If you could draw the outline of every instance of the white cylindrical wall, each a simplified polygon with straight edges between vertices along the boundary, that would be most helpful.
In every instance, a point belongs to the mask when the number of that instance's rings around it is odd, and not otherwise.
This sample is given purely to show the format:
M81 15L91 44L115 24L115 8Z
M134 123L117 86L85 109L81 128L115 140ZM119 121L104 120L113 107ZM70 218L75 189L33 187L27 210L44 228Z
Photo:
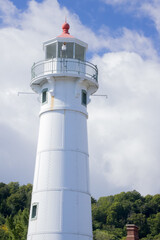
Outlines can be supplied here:
M73 78L73 79L65 77L59 79L55 79L43 85L42 90L47 87L48 91L47 102L41 106L38 144L32 198L32 205L37 204L37 214L36 219L31 219L32 209L31 210L29 225L28 236L27 240L92 240L91 201L89 187L88 146L87 133L87 114L86 107L82 104L81 97L81 91L83 90L87 91L87 86ZM54 91L54 97L51 95Z

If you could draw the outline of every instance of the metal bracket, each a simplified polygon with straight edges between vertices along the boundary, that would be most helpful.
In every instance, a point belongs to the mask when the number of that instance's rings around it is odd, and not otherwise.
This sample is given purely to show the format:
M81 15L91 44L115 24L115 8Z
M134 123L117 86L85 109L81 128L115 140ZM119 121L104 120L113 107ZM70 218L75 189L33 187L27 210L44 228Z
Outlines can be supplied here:
M94 94L90 96L95 96L108 98L108 96L103 94Z
M35 94L37 93L27 92L18 92L17 94L18 96L22 94Z

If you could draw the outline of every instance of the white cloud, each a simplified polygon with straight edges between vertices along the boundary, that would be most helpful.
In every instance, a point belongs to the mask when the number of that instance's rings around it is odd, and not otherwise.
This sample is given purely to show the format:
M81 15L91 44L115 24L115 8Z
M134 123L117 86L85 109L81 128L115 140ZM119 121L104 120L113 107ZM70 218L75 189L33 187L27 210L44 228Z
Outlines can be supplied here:
M108 48L110 51L114 51L114 52L118 51L122 51L135 52L139 54L145 58L152 58L157 59L157 54L153 46L151 39L147 38L141 33L135 32L137 31L132 31L126 28L122 28L118 33L114 35L109 35L105 37L107 38L101 40L101 46L104 47Z
M18 9L13 5L13 3L8 0L0 0L0 18L3 24L16 25L17 25L17 16L18 18L19 13Z
M94 97L90 110L89 129L90 143L92 176L93 182L98 181L93 175L95 171L97 175L103 175L103 186L98 189L99 195L106 195L109 187L111 193L115 193L118 188L129 189L135 189L144 194L150 193L154 194L160 191L160 185L156 183L159 176L159 167L160 169L158 140L160 133L159 120L160 122L160 115L158 110L160 107L160 83L159 79L160 73L160 64L151 60L145 60L135 53L121 52L105 54L102 58L95 57L94 62L98 63L100 82L100 88L99 92L108 93L108 100L102 99L98 101ZM106 184L106 190L104 186Z
M134 15L137 16L137 10L145 3L151 1L149 0L145 0L141 1L137 0L99 0L102 1L108 5L110 5L117 8L116 9L116 10L121 11L122 11L128 14L128 13L133 12Z
M152 19L155 24L157 30L160 34L160 13L159 15L160 9L160 2L156 0L151 1L153 2L147 2L142 5L141 10L141 11L147 15Z
M132 1L126 0L103 0L105 3L113 5L118 5L127 4L127 3L131 5L135 4L136 2L137 4L137 0L130 0Z
M32 181L33 167L33 163L35 159L36 145L38 130L38 117L39 105L36 95L25 95L17 96L17 91L30 91L29 85L30 79L30 69L33 62L43 59L42 42L47 40L60 34L64 16L66 16L71 26L71 34L85 41L89 44L90 51L97 51L104 48L114 53L105 54L101 57L97 55L92 59L95 64L98 64L99 70L100 92L107 93L108 99L92 97L92 102L89 107L89 134L91 177L91 187L93 195L97 197L134 188L144 193L153 193L158 191L159 187L155 182L158 178L159 161L158 163L159 146L157 145L159 133L159 73L159 62L155 49L153 48L151 40L146 38L141 34L123 28L119 33L113 34L100 30L101 34L97 35L81 23L77 15L71 13L65 8L61 8L57 2L52 0L46 0L41 3L30 1L28 8L25 12L19 12L10 1L4 1L0 0L0 11L3 22L0 29L0 46L1 58L0 69L1 81L0 100L1 116L0 121L1 139L0 150L1 154L0 165L4 166L0 169L1 181L11 181L16 180L22 183ZM22 169L24 164L26 172L19 171L18 166ZM7 139L9 139L9 147L7 144Z
M142 4L151 2L152 1L158 1L156 0L143 0L143 2L138 0L100 0L106 3L107 4L115 6L121 6L123 7L125 5L129 7L130 9L134 9L141 6ZM123 9L124 11L127 9Z

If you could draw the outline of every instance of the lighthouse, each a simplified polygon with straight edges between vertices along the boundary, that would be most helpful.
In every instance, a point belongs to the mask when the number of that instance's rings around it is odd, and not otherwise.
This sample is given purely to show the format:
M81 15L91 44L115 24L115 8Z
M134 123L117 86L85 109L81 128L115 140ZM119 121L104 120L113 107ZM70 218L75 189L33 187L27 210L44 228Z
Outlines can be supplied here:
M89 186L89 157L88 150L87 121L88 115L87 110L87 106L90 101L90 96L98 90L98 71L96 66L91 63L86 61L86 56L87 44L69 34L69 25L66 21L62 26L62 34L55 38L48 41L44 42L43 47L45 55L45 60L33 64L32 68L31 87L33 91L40 95L41 103L39 116L40 120L35 170L30 213L27 240L92 240L91 196Z

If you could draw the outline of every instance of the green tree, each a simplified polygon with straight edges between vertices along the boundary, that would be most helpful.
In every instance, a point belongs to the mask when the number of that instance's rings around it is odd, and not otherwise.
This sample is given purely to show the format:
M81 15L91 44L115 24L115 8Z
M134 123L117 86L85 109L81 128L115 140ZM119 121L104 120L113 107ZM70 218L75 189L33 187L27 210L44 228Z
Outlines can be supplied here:
M17 182L10 182L8 185L9 190L10 194L12 194L16 193L19 189L19 183Z
M8 228L9 239L14 240L26 240L27 234L28 225L29 211L28 209L24 209L23 211L20 210L17 215L13 216L9 216L7 219L6 223Z
M0 239L3 240L8 240L9 238L8 230L6 225L1 225L0 228Z
M110 234L106 231L97 229L97 230L94 231L93 236L94 236L93 239L96 240L116 240L116 237L112 234Z
M10 214L10 212L7 206L6 201L7 197L10 196L9 188L7 184L1 183L0 184L0 212L3 216L7 217L6 216Z
M160 232L160 213L156 213L158 214L153 215L147 219L148 224L150 231L150 233L153 235L151 236L158 235Z
M146 236L148 232L148 227L146 218L144 214L140 213L136 214L138 213L133 213L128 219L128 223L134 224L138 226L139 230L139 237L141 238Z
M32 187L31 184L27 184L29 185L24 185L18 188L18 185L12 185L12 193L7 199L7 204L9 211L10 209L10 214L13 215L17 214L19 210L23 210L24 208L28 208L30 207L30 203Z
M130 212L130 205L126 200L123 202L114 202L110 207L108 210L108 216L107 214L106 224L108 225L112 225L118 228L123 228L123 227L126 223L127 222L127 218Z

